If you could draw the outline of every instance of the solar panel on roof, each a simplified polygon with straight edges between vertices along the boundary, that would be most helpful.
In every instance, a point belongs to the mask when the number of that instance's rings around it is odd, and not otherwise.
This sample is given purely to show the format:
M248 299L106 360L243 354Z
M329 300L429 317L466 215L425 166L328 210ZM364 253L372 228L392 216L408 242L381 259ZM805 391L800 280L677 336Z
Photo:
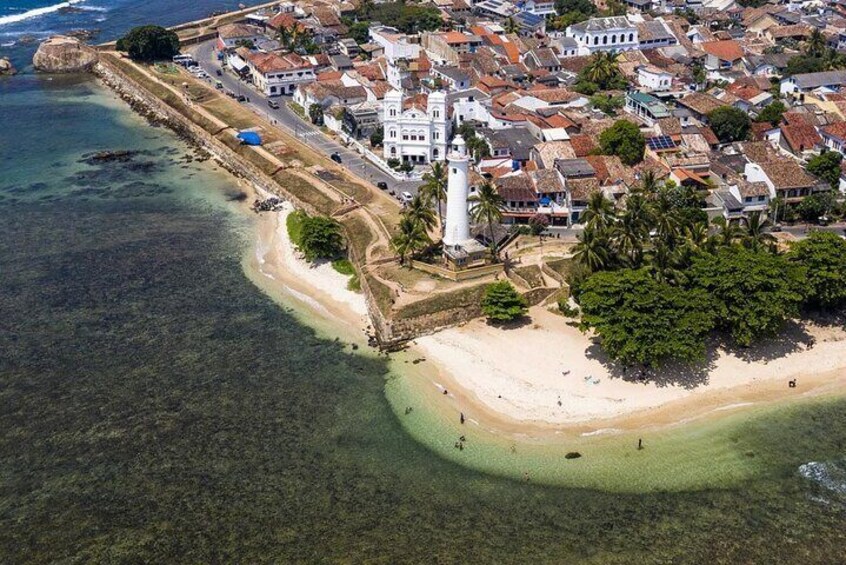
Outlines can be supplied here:
M675 143L670 136L657 136L646 139L646 141L650 149L655 150L672 149L676 147Z

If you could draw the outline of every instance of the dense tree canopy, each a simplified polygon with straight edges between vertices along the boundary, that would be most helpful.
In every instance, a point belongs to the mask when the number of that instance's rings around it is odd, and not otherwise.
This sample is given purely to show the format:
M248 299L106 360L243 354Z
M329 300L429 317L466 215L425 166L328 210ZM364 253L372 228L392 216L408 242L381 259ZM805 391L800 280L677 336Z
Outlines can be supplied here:
M818 231L810 234L808 238L795 243L788 257L806 269L806 280L804 288L807 303L812 306L820 308L839 308L846 305L846 241L835 233Z
M645 140L638 127L633 123L623 120L618 120L609 128L601 133L599 139L602 154L618 156L624 164L631 166L643 161L645 149Z
M320 259L334 259L341 255L345 249L340 224L332 218L320 216L310 216L303 219L299 235L298 247L304 254L307 260L312 261Z
M767 122L774 126L778 125L781 121L783 115L786 110L786 107L783 102L777 100L764 107L755 120L761 122Z
M147 25L134 28L117 41L116 48L127 53L134 60L148 62L169 59L178 54L180 47L179 39L176 33L157 25Z
M832 194L828 193L818 193L805 197L796 207L796 211L804 222L811 223L817 222L819 218L829 213L834 204L834 199Z
M705 338L714 327L715 315L708 294L701 290L687 290L656 281L646 268L634 270L627 269L598 273L590 277L581 287L580 304L582 311L582 329L593 329L601 337L603 350L612 358L627 365L635 363L648 366L657 366L667 360L694 361L703 359L705 349Z
M713 253L703 253L694 258L690 271L691 280L690 287L704 290L713 298L712 302L721 328L728 332L738 345L746 347L758 338L773 335L781 329L786 320L799 315L799 307L803 299L804 267L768 251L755 251L734 246L724 247Z
M481 304L483 313L488 319L498 322L506 322L514 320L522 316L526 313L526 301L516 290L509 281L503 280L491 284L486 287Z
M842 157L840 153L833 151L829 151L813 157L808 161L807 168L808 172L824 180L830 184L833 189L838 189L841 173L841 166Z
M443 22L440 11L433 6L426 6L397 1L383 3L363 2L356 11L356 16L359 21L377 21L396 28L403 33L418 33L424 31L434 31L442 28Z
M723 106L712 111L708 116L710 126L720 141L724 143L745 140L747 137L751 126L751 122L747 113L737 108L729 106Z

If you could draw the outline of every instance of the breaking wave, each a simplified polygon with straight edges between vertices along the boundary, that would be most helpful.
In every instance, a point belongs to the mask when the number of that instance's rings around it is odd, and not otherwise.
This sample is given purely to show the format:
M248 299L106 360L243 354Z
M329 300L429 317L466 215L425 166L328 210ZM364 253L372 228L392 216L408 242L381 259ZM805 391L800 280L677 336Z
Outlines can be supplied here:
M0 26L19 22L42 16L51 13L56 12L62 9L67 8L85 1L86 0L68 0L58 4L34 9L21 13L0 17Z

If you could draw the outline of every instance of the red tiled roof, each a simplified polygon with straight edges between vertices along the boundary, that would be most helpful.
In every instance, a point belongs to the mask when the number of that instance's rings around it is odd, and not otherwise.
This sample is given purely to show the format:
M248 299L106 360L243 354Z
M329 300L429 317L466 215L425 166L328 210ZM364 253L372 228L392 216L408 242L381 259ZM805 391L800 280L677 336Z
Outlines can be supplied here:
M730 61L735 61L743 57L744 53L742 48L738 42L734 40L723 40L719 41L704 42L698 46L707 53L716 56L721 60Z
M828 125L822 128L822 131L826 134L836 137L840 139L846 140L846 122L838 122L833 124Z
M790 147L795 152L800 152L812 149L823 142L813 125L802 123L785 125L781 127L781 133Z

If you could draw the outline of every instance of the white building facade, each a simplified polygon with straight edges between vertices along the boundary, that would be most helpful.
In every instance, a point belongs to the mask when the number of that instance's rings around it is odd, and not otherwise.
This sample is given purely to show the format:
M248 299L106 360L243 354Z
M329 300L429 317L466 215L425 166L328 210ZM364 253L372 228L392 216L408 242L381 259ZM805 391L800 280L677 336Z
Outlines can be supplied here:
M598 51L625 51L639 49L639 40L637 27L624 16L614 16L616 17L594 18L568 27L566 31L567 37L573 38L579 46L580 55L592 54Z
M428 95L425 109L415 106L404 110L404 97L401 91L392 90L385 95L383 103L384 155L385 160L396 159L404 162L409 161L415 164L425 164L434 161L443 161L446 157L448 133L448 122L446 96L443 92L433 92Z

